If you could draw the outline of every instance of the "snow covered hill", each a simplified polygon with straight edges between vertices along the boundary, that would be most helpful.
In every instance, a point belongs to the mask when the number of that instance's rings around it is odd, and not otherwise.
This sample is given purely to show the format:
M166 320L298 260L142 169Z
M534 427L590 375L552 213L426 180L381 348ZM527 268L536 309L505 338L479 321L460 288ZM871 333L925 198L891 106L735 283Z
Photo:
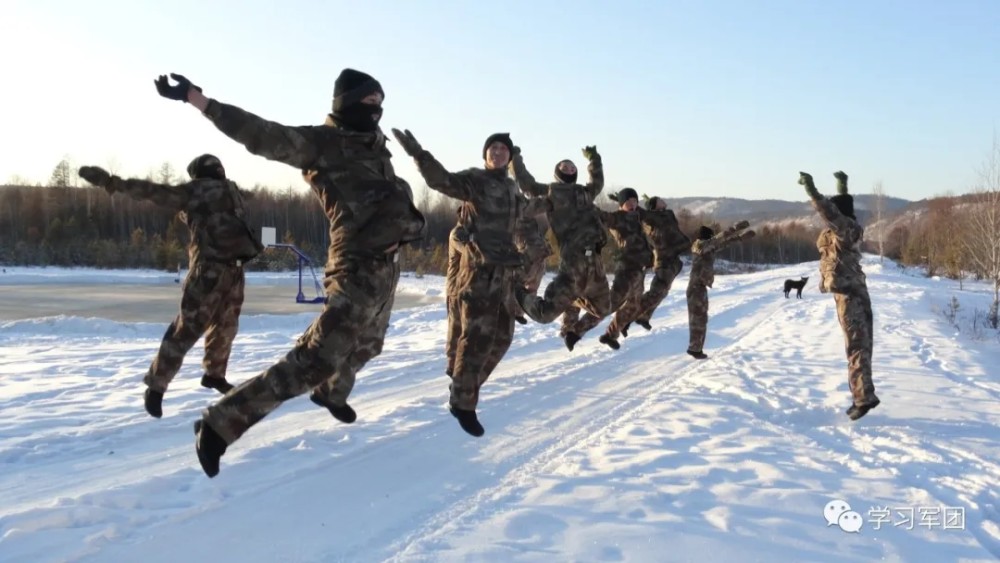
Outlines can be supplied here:
M816 263L718 278L711 298L707 361L687 357L686 269L653 320L651 333L635 326L617 353L597 343L602 324L569 353L557 336L558 324L518 326L512 349L481 393L480 418L488 433L478 440L465 434L448 413L443 351L446 320L440 303L395 311L384 352L361 373L351 401L360 418L345 426L302 397L289 401L229 449L216 479L205 478L194 454L192 423L216 394L198 386L200 343L165 397L163 419L153 420L142 411L142 377L167 323L123 323L102 319L48 317L0 323L0 562L358 561L996 561L1000 556L1000 351L996 332L971 325L976 310L988 306L986 287L918 277L871 259L865 262L875 313L874 380L882 405L854 424L843 413L849 404L843 343L831 296L818 294ZM282 355L315 316L314 312L244 317L230 365L231 381L254 376ZM783 298L781 282L814 271L802 300ZM444 280L403 278L401 292L440 293ZM65 271L60 276L119 283L128 275ZM52 271L16 271L18 285L35 275L52 284Z

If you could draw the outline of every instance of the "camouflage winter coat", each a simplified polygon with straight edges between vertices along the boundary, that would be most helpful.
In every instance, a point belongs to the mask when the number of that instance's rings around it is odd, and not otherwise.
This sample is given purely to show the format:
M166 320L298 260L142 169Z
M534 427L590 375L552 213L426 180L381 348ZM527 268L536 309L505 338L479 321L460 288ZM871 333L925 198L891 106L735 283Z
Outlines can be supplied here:
M519 187L526 195L543 199L546 205L548 222L560 249L560 256L574 256L581 255L585 249L601 249L607 242L607 234L601 218L601 211L593 203L604 186L603 170L600 156L596 155L588 166L590 181L585 185L556 182L546 184L537 182L527 170L520 153L513 155L511 167Z
M465 226L470 238L465 247L470 266L504 266L519 267L523 265L523 258L514 240L514 234L518 221L544 213L544 206L539 201L530 201L517 191L515 182L507 176L507 169L496 169L472 168L454 173L448 171L428 151L424 150L415 157L419 170L429 187L446 195L465 202Z
M863 229L855 220L843 215L829 199L821 196L811 201L813 206L828 225L820 234L817 241L817 247L820 253L820 271L821 275L820 292L825 293L849 293L866 288L866 277L861 268L861 245L863 237Z
M644 231L643 223L641 219L641 209L633 212L621 210L610 212L601 212L603 221L618 245L620 250L618 261L621 266L632 268L647 268L653 266L653 253Z
M689 248L692 243L689 237L681 231L674 213L670 209L656 210L650 210L640 209L640 215L644 231L653 247L655 268L664 268L669 264L679 262L679 255Z
M199 179L180 185L165 185L137 179L124 179L112 175L106 188L109 192L123 192L135 199L148 200L166 208L178 211L180 219L188 226L190 233L188 249L189 261L192 266L201 261L223 263L231 263L237 260L248 261L257 255L263 248L255 232L246 224L244 195L235 183L229 180Z
M251 153L298 168L321 203L330 222L327 275L346 257L380 257L395 250L400 244L422 239L426 228L424 218L414 205L411 188L405 180L396 176L382 131L357 132L339 127L329 116L324 125L288 126L266 120L232 105L211 100L204 113L220 131L241 144Z

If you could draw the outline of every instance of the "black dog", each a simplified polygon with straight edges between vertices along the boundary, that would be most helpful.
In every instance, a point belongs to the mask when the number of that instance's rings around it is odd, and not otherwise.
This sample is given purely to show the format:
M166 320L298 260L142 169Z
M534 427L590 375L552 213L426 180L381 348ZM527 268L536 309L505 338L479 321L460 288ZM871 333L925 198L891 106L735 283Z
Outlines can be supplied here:
M794 288L798 291L796 297L802 299L802 291L809 278L807 277L803 277L799 280L786 279L784 283L784 294L786 298L789 298L790 291Z

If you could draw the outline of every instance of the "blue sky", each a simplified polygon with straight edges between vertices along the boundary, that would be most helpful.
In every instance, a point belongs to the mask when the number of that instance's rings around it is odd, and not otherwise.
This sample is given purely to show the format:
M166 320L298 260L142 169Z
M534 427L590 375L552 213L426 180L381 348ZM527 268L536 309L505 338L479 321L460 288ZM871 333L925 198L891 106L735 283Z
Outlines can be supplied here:
M0 117L0 183L16 175L44 182L63 155L75 163L111 166L124 175L140 175L168 160L180 171L197 153L217 153L237 182L306 189L297 170L252 156L213 127L190 106L158 97L151 81L160 73L184 73L210 96L286 124L321 123L330 108L333 82L342 67L354 67L375 75L387 90L383 126L408 129L451 170L481 165L482 142L491 132L510 131L535 176L548 179L556 162L568 157L583 165L580 147L595 143L604 157L608 186L631 186L650 195L804 199L797 171L812 171L822 189L832 190L832 171L847 170L855 192L866 192L880 179L890 195L912 199L968 191L1000 123L1000 1L857 1L527 1L483 2L444 0L347 2L289 1L75 1L5 1L0 26L4 91ZM409 158L394 146L396 170L419 191L424 185Z

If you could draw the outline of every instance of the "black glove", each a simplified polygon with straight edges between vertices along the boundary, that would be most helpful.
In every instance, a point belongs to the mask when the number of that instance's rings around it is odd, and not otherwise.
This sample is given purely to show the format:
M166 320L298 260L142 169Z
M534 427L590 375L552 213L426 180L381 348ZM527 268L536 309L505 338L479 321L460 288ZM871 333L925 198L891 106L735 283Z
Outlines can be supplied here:
M107 188L110 182L111 176L107 171L102 168L93 166L82 166L78 172L79 176L91 184L100 187Z
M392 130L393 134L404 150L410 157L415 157L420 154L423 150L420 144L409 130L402 132L400 130L393 128Z
M583 154L585 158L589 161L594 160L598 155L597 151L596 146L587 146L582 149Z
M161 75L154 81L157 91L162 97L187 103L189 90L193 88L199 92L203 92L201 88L192 84L186 77L171 72L170 77L179 83L175 86L171 86L166 75Z

